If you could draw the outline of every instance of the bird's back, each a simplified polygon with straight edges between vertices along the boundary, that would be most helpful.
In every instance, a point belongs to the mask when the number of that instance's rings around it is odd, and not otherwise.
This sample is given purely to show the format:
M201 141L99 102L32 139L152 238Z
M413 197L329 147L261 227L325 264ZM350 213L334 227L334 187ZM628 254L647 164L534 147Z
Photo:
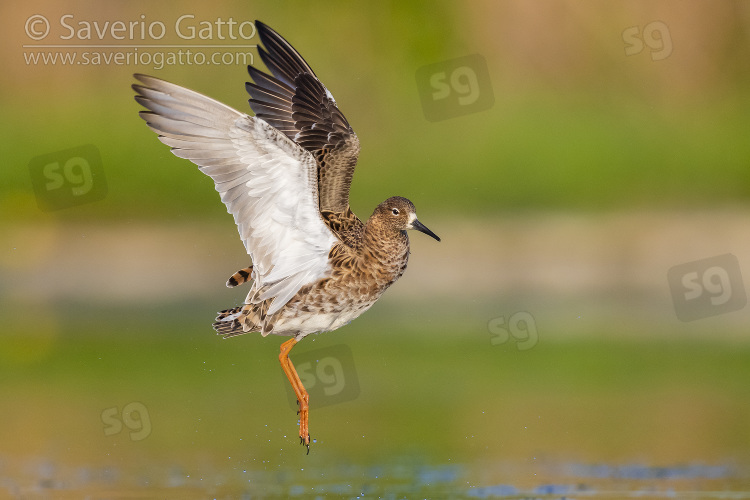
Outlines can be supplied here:
M364 230L365 226L359 218L349 208L344 212L336 212L328 210L321 210L321 216L326 224L341 240L346 245L356 250L361 246L364 235Z

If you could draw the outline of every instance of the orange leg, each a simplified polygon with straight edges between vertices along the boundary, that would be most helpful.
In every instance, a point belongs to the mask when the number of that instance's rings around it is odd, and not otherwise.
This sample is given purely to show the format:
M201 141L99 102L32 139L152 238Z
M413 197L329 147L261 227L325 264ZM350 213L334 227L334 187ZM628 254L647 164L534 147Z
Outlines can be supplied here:
M297 398L298 402L300 408L298 412L300 425L299 432L301 443L307 447L307 453L309 454L310 439L308 425L309 401L309 396L302 383L291 361L288 356L291 350L298 341L293 338L281 344L279 359L282 368L290 382Z

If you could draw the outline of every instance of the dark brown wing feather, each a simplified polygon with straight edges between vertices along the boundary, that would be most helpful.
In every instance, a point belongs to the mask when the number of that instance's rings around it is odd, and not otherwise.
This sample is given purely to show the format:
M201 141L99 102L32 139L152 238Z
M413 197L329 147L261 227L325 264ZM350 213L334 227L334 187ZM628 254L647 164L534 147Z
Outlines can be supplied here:
M299 53L280 35L260 21L255 22L264 49L259 47L259 54L271 75L262 72L251 66L247 68L253 83L246 83L246 88L251 97L249 103L254 113L314 155L318 164L319 209L337 214L346 214L349 210L349 191L360 148L357 136L329 93Z

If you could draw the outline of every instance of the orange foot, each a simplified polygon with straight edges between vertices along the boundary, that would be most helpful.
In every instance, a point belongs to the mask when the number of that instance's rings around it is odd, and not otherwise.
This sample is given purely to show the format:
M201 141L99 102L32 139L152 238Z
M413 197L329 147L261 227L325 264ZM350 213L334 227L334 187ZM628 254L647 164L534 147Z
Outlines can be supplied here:
M299 434L301 443L307 447L307 452L309 455L310 439L308 424L309 414L309 396L305 390L303 396L303 400L297 400L300 407L298 412L299 418Z
M296 339L292 338L281 345L279 357L280 363L284 372L289 380L296 395L298 404L300 408L298 412L299 418L299 434L301 443L307 447L307 454L309 454L310 440L308 423L309 417L309 395L305 389L291 361L288 356L293 346L297 343Z

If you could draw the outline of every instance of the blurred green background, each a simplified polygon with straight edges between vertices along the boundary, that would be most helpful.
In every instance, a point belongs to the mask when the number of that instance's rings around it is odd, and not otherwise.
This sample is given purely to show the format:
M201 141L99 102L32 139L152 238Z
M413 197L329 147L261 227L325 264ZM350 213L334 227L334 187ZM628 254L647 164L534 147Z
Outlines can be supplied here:
M687 322L678 319L667 273L674 266L732 253L747 276L750 247L750 142L747 137L750 108L750 3L737 1L517 2L131 2L114 4L39 1L2 5L1 144L5 166L0 173L0 384L5 403L0 419L0 492L35 494L47 488L74 491L143 491L178 497L315 494L337 481L380 495L458 496L503 482L526 492L546 483L596 485L605 490L645 488L644 483L606 484L560 472L562 463L671 467L695 463L728 467L718 484L698 472L686 482L653 481L652 490L748 490L743 465L750 463L750 350L747 307ZM130 86L137 71L184 85L248 113L245 64L65 64L53 54L149 54L175 52L188 45L224 45L222 53L248 53L263 67L251 40L222 39L216 30L204 39L186 40L175 35L174 21L189 13L192 24L260 19L276 29L299 50L331 92L361 140L362 150L352 189L352 209L364 219L382 199L399 194L415 202L421 220L444 239L440 244L415 233L409 270L369 313L341 330L305 340L291 357L345 343L354 359L345 376L358 378L360 392L349 400L312 410L311 433L317 440L308 457L296 443L296 426L277 359L279 338L252 335L221 342L210 327L215 311L240 304L247 290L227 290L224 280L248 262L233 223L209 181L191 163L174 157L140 119ZM474 54L486 61L492 97L489 109L429 122L418 84L418 69ZM43 211L33 185L34 158L92 144L102 158L101 199L57 210ZM136 23L136 38L121 40L95 30L115 21ZM109 424L133 401L142 405L141 417L115 433ZM418 467L460 467L457 475L421 480ZM165 37L139 36L138 28L163 22ZM28 21L42 15L51 25L47 37L31 39L43 25ZM735 269L733 294L745 293L742 275ZM144 439L133 439L130 430L149 426Z

